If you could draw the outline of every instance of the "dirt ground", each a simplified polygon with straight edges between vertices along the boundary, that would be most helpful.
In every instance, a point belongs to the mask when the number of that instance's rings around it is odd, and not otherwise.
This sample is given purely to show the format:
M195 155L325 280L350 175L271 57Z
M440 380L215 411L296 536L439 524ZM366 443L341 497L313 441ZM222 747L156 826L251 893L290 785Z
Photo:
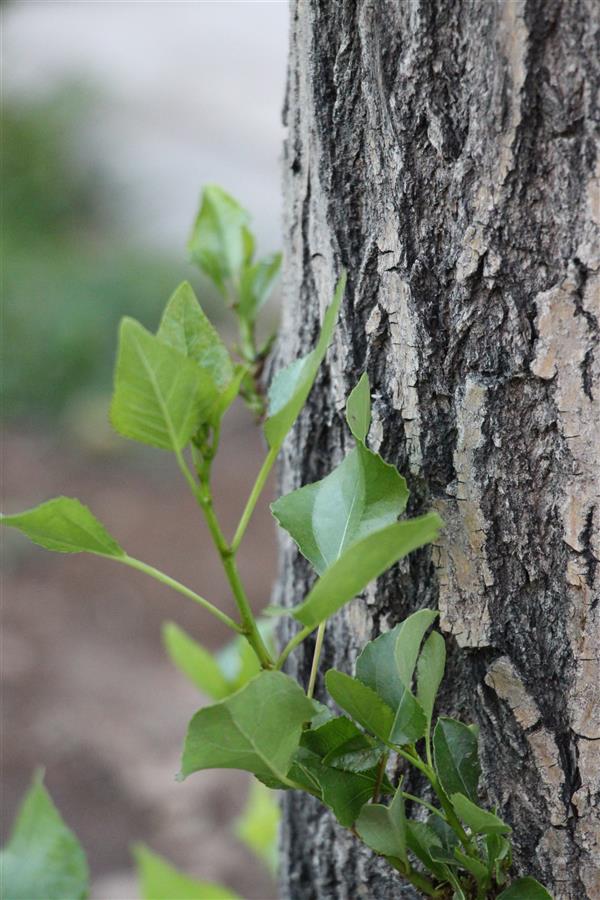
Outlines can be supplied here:
M231 822L243 808L249 784L245 775L233 771L197 773L181 785L175 782L183 736L190 716L206 701L170 664L161 647L160 626L165 619L175 620L212 649L229 639L223 627L191 602L138 573L111 562L83 555L63 556L34 547L14 531L3 530L4 559L2 648L3 702L2 724L3 840L35 767L45 765L47 786L69 825L78 835L88 854L93 880L93 900L134 900L137 896L129 847L140 840L192 875L227 884L248 899L273 900L277 890L263 867L231 833ZM69 448L69 437L12 429L4 437L4 510L13 512L60 494L78 497L89 506L131 554L162 568L232 613L232 602L202 521L168 455L159 451L96 454ZM223 455L215 471L217 503L227 532L231 533L263 454L259 434L238 414L226 430ZM267 603L275 568L275 528L264 503L251 524L239 562L257 608Z

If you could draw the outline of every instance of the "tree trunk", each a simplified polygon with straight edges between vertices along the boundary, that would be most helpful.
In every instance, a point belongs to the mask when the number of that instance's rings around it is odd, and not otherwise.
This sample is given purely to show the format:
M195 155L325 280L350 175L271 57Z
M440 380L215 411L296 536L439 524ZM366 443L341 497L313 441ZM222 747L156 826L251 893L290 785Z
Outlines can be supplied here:
M419 606L438 605L451 659L440 710L480 724L485 797L514 828L516 868L543 880L558 899L600 898L598 796L600 771L599 636L598 624L600 356L598 351L600 195L597 145L600 6L593 0L295 0L292 11L284 172L286 205L286 302L280 365L313 347L320 317L342 266L348 267L349 283L340 324L308 407L286 448L281 480L284 493L329 472L350 445L342 416L345 396L366 368L375 397L371 444L406 474L412 491L412 512L437 507L447 524L440 545L414 554L336 616L328 627L321 672L333 665L350 672L360 646ZM282 894L294 900L415 897L396 875L368 852L313 799L291 793L284 800ZM313 577L307 564L287 540L282 546L280 600L289 605L300 601ZM288 663L300 679L307 679L312 647L310 640ZM322 678L316 696L324 699Z

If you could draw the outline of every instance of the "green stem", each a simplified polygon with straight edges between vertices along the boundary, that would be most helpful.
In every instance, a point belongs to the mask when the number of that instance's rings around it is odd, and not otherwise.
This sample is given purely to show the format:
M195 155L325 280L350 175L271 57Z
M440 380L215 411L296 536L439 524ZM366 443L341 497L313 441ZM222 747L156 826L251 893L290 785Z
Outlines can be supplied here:
M257 502L266 482L277 456L278 452L278 448L271 448L268 453L259 472L241 517L235 534L231 544L232 553L236 553L238 549L250 520Z
M404 799L414 802L421 805L440 818L444 821L446 821L445 817L442 812L431 804L426 801L407 792L401 791L401 794Z
M372 803L378 803L382 784L385 773L387 763L389 754L388 753L384 753L381 758L378 765L375 783L372 796Z
M325 620L319 625L316 637L312 663L307 692L307 698L312 699L314 692L320 656L322 648L326 624Z
M300 644L314 631L317 626L306 626L294 635L279 656L275 664L275 669L281 669L287 658L294 649Z
M114 557L118 561L128 566L146 574L199 604L223 623L238 633L243 633L243 628L232 619L207 600L194 592L189 588L157 569L135 558L126 555L122 557Z

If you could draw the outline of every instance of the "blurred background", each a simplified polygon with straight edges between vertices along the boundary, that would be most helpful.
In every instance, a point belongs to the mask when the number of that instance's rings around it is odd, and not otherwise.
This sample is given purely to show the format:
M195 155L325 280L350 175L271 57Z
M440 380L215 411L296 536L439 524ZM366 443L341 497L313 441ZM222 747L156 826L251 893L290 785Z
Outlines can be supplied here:
M26 2L2 3L2 156L4 198L1 230L3 330L3 509L14 512L59 494L78 497L92 508L130 553L160 567L230 611L230 596L196 509L167 454L142 449L111 434L107 417L118 320L129 313L154 330L166 299L181 280L190 279L212 320L226 333L230 325L211 287L188 265L185 246L203 184L219 183L251 212L261 255L280 248L280 154L287 40L287 3L268 0L197 2ZM223 882L249 899L277 896L269 869L240 839L236 822L248 800L249 782L237 772L199 773L181 785L174 782L186 722L204 701L167 660L161 644L160 623L173 619L210 648L218 648L228 637L203 611L142 576L95 558L54 556L7 531L3 532L2 716L3 841L35 766L45 765L47 788L86 849L91 864L94 900L133 900L137 895L129 847L141 840L191 875ZM226 530L231 533L262 458L261 440L247 412L235 406L227 420L223 455L216 465L216 495ZM239 561L257 608L267 603L275 567L275 534L269 515L262 509L250 529ZM267 812L255 829L272 830Z

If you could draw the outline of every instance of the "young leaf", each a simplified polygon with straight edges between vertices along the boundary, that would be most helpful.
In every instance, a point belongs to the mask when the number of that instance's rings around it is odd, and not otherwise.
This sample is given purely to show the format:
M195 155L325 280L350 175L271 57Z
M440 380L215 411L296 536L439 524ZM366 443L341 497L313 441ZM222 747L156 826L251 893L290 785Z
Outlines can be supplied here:
M89 884L89 873L84 853L76 837L63 821L44 786L42 772L37 772L18 812L9 841L0 853L0 870L2 874L2 900L31 900L36 897L45 900L83 900L88 896Z
M252 850L254 854L265 861L272 873L275 873L277 866L277 852L278 830L280 815L278 800L275 794L258 781L253 780L250 787L250 791L246 806L241 816L235 821L234 830L237 837Z
M121 322L119 350L115 374L115 388L111 408L111 418L114 428L124 436L165 450L182 450L206 416L218 393L211 378L201 370L195 362L150 333L133 319L125 318Z
M303 723L314 715L315 707L294 680L280 672L265 671L252 680L241 690L217 704L200 710L191 720L185 740L180 777L185 778L193 772L209 768L236 768L250 771L268 783L273 780L284 783L294 752L298 747Z
M306 356L297 360L276 375L269 391L269 405L268 416L264 428L268 444L273 451L279 449L304 405L309 394L320 365L325 355L335 327L346 284L346 274L342 273L336 287L333 299L324 316L319 339L314 350Z
M477 801L477 789L480 773L480 768L477 749L477 738L467 726L456 720L440 716L435 729L433 739L435 768L443 788L449 796L457 792L465 795L473 801Z
M340 465L321 481L307 485L279 499L271 505L271 510L281 526L290 534L303 554L320 574L330 567L351 547L362 539L396 521L405 508L409 493L404 479L394 467L384 462L381 457L359 444L346 457Z
M282 253L276 253L243 270L240 282L239 301L237 310L240 317L244 318L250 322L254 322L259 311L268 298L271 292L278 275L282 259Z
M437 617L438 612L427 609L422 609L412 614L403 622L399 631L396 643L396 660L400 677L406 688L410 688L417 659L423 638L427 630Z
M406 820L404 810L404 802L399 788L390 807L378 804L366 804L362 809L356 823L356 830L364 842L379 855L395 857L408 864L407 849Z
M142 900L208 900L240 900L239 896L229 889L217 884L195 880L181 873L169 864L166 860L140 844L133 848L140 884L140 889Z
M371 689L357 680L332 668L326 673L326 685L329 692L337 704L349 714L352 718L377 737L384 741L388 740L394 720L394 712Z
M389 525L355 543L342 557L327 570L316 583L303 603L293 609L293 616L305 626L315 627L362 591L369 583L414 549L430 542L436 538L443 523L437 513L430 512L422 516Z
M489 811L484 810L461 793L453 793L450 798L455 810L458 815L471 829L474 833L481 834L504 834L509 833L513 830L497 816Z
M446 655L444 638L438 633L434 631L429 636L423 646L417 665L417 698L425 712L429 728L431 722L435 700L444 672Z
M52 551L69 553L86 552L108 557L123 557L125 552L87 507L74 498L58 497L18 514L10 515L0 515L0 523L21 531L34 542Z
M371 406L370 387L368 375L364 372L348 397L346 408L346 420L351 431L356 440L364 444L371 424Z
M234 376L233 364L226 346L222 342L218 333L204 313L189 282L184 282L174 292L168 302L162 317L157 333L157 337L183 355L193 360L205 371L219 391L223 391L232 380Z
M498 896L498 900L552 900L551 894L538 882L534 878L528 877L524 877L516 880Z
M205 694L215 700L222 700L236 689L228 682L214 657L200 644L192 638L182 629L172 621L163 624L162 633L164 645L171 660L180 671Z
M188 245L193 260L214 283L223 296L227 296L227 281L237 277L243 265L249 261L253 252L253 239L248 229L249 215L229 194L216 185L209 185L203 191L200 210L196 219Z

